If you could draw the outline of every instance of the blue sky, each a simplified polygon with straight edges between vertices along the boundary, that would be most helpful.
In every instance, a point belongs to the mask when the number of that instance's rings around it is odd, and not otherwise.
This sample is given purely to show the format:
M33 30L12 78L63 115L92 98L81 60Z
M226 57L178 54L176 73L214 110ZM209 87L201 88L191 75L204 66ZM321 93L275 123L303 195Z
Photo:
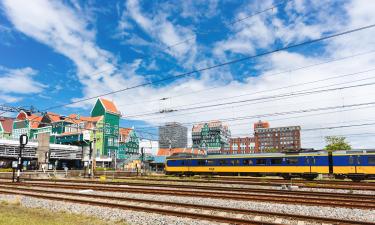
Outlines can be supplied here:
M164 78L281 47L321 37L330 34L375 23L373 12L375 6L373 1L308 1L301 0L279 1L138 1L134 0L105 2L101 1L80 1L76 0L56 1L39 0L35 1L2 0L0 4L0 81L4 87L0 92L0 102L7 105L26 106L32 105L42 110L49 107ZM140 116L136 115L168 109L178 109L185 105L197 106L212 103L222 103L231 100L243 100L255 96L273 95L321 87L323 83L280 90L273 90L292 84L303 83L373 67L373 54L367 54L306 70L292 71L297 68L366 52L375 49L373 38L374 29L342 37L203 72L192 76L143 87L107 96L116 103L125 117L122 123L127 126L156 126L168 121L178 121L191 126L194 122L317 107L370 101L371 89L351 90L320 95L239 106L235 105L231 108L214 108L210 111L195 111L182 115L177 112L164 115ZM301 117L297 119L284 119L268 117L228 122L234 135L242 136L251 134L252 123L258 119L270 120L273 126L299 125L308 129L330 123L349 123L353 116L347 112L338 112L322 116ZM325 135L359 134L358 130L322 131L306 135L306 147L322 145L318 140ZM93 101L88 101L52 110L62 114L76 113L89 114ZM352 111L359 120L371 120L372 109ZM332 85L357 79L350 78L330 81ZM353 137L352 142L359 147L363 138ZM263 94L253 94L257 91L270 91ZM264 12L254 16L248 16L260 11ZM278 6L270 10L264 11L274 5ZM276 76L271 74L283 72Z

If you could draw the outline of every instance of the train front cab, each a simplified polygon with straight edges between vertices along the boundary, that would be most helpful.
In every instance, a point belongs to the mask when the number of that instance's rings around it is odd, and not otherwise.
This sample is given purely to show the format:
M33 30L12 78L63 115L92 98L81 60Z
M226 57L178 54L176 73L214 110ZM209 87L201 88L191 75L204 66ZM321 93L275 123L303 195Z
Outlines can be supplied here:
M360 151L341 151L333 152L333 173L336 178L342 178L340 179L347 178L351 179L354 181L360 181L366 179L375 179L375 150L362 150Z

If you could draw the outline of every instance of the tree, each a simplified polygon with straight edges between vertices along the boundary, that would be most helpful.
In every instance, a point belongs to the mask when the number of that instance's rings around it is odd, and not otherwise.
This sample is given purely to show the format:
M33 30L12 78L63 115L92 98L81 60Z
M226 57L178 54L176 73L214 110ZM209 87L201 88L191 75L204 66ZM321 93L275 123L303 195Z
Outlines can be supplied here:
M268 149L264 149L264 153L275 153L280 152L278 149L274 148L266 148Z
M325 137L326 144L327 144L325 148L327 150L334 150L332 151L339 150L349 150L351 149L351 145L347 142L346 143L345 137L333 136L329 136Z

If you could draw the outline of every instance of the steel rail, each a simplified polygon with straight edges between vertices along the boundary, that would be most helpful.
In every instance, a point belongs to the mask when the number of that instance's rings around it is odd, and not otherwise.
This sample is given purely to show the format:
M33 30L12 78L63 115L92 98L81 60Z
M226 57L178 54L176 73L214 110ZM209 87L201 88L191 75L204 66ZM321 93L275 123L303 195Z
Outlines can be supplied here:
M39 194L31 193L20 192L5 190L0 190L0 193L4 194L21 195L31 197L39 198L43 199L54 200L77 203L88 205L92 205L106 207L122 209L127 210L142 211L146 212L162 214L172 216L184 217L188 217L193 219L197 219L213 221L234 224L250 224L259 225L257 224L274 225L278 223L273 223L262 221L251 220L247 219L213 215L200 213L184 212L174 210L170 210L159 208L144 207L142 206L128 205L106 202L92 200L72 198L63 197L57 196L53 196L49 195L49 196Z
M132 198L119 196L112 196L93 194L74 193L70 192L51 190L32 189L28 188L17 187L4 185L0 185L0 189L1 188L11 187L18 190L40 193L57 194L65 195L64 194L73 196L84 197L98 198L108 200L116 200L137 202L150 204L156 204L163 205L180 207L189 208L197 208L207 210L212 210L228 212L243 214L254 214L263 216L267 216L282 217L282 218L303 220L324 222L328 222L340 224L362 224L375 225L375 223L363 221L356 221L323 217L312 216L296 214L281 213L275 212L268 212L256 210L236 208L230 208L218 206L214 206L204 205L185 203L169 202L156 200L152 200Z
M201 191L197 190L190 190L156 189L132 187L125 189L125 187L112 187L101 185L78 185L76 184L72 185L61 184L30 183L14 184L8 182L8 184L16 186L19 185L40 187L63 188L67 188L79 190L85 189L89 189L101 191L120 192L166 195L179 196L196 197L213 198L237 200L248 201L252 201L273 202L283 204L299 204L325 206L339 207L352 208L375 209L375 202L371 200L338 199L330 198L309 197L308 195L304 196L299 196L297 197L293 195L286 196L268 195L255 195L243 193Z
M339 197L357 199L364 199L366 200L371 199L375 201L375 195L363 194L338 193L320 192L303 191L283 190L268 189L250 188L226 187L211 186L193 185L166 184L148 183L126 182L107 182L87 180L57 180L35 179L25 179L31 181L38 181L56 183L63 182L74 183L91 184L110 185L119 186L117 185L140 186L145 186L170 188L174 188L197 189L204 190L227 191L233 192L254 193L268 194L289 195L308 196L331 197Z

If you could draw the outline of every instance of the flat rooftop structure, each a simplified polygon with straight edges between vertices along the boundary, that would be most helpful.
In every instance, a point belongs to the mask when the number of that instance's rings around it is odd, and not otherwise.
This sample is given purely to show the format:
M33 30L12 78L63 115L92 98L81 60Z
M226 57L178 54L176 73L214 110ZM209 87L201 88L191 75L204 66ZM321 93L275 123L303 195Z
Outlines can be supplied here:
M61 159L82 160L82 148L78 146L66 145L54 144L50 144L50 158L57 159ZM0 139L0 157L17 158L19 153L19 140L14 140ZM26 158L37 158L36 152L38 147L38 142L28 142L24 149L22 156Z

